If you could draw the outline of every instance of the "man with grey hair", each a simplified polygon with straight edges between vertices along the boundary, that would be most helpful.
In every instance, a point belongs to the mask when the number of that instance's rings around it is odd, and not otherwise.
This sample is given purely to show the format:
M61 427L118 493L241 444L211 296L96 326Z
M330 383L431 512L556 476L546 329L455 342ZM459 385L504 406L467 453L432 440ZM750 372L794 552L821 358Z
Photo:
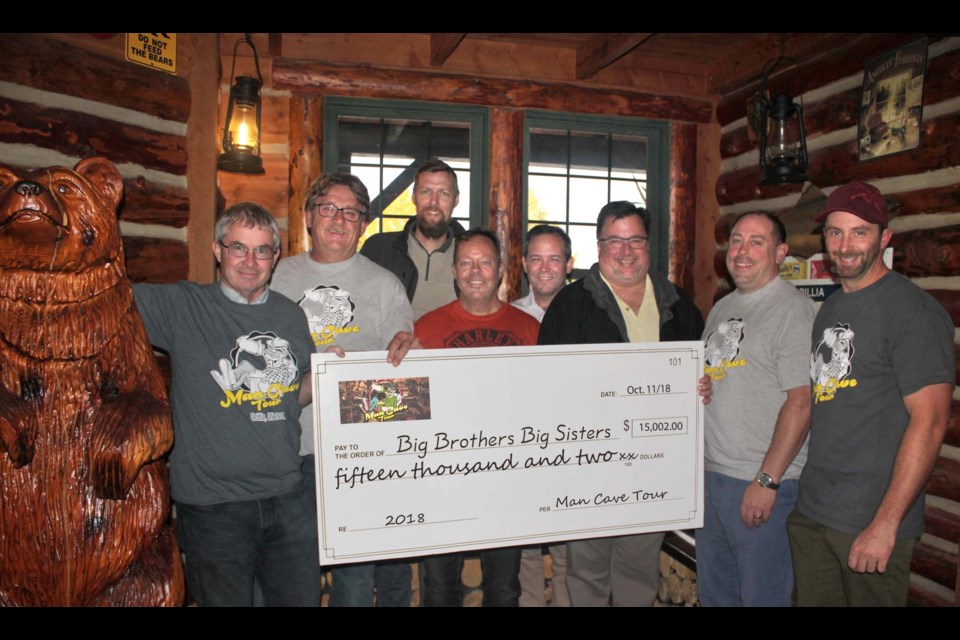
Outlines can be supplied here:
M304 203L305 220L312 242L311 251L279 261L272 283L274 290L285 295L298 304L307 318L313 345L317 351L335 351L342 356L345 352L388 350L388 361L397 365L415 341L413 334L413 312L401 283L393 274L357 253L358 240L368 225L370 200L367 189L357 177L347 173L328 173L316 180L308 192ZM387 561L334 567L329 606L410 606L412 573L407 561ZM304 481L315 491L315 452L313 411L307 410L301 417L302 430L300 451L304 458Z
M268 211L254 203L241 203L228 208L218 219L212 251L220 266L221 282L205 285L183 282L166 285L141 284L134 287L135 300L152 344L170 354L172 374L171 401L176 442L170 457L171 493L177 505L178 540L184 555L189 591L200 606L252 606L255 580L260 586L266 606L320 606L320 579L315 509L302 480L298 450L303 376L307 373L312 344L303 312L285 297L271 292L266 284L279 257L280 234L276 222Z
M459 202L459 190L456 172L442 160L430 160L419 167L414 180L412 199L416 209L416 216L407 223L402 231L379 233L368 239L361 250L362 254L393 273L400 279L412 304L416 320L427 312L453 301L457 297L453 276L453 239L465 231L451 216Z

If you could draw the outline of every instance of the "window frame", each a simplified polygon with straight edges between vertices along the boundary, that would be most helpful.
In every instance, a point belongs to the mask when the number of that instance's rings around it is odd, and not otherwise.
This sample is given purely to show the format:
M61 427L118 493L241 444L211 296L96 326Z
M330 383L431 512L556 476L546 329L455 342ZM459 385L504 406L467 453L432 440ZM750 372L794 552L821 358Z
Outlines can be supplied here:
M438 103L418 101L325 96L323 100L322 117L322 165L327 172L339 169L339 120L341 116L351 116L382 119L404 119L434 121L461 122L469 124L470 165L469 210L467 217L470 227L480 226L486 228L489 218L489 143L490 137L489 108L480 106ZM382 211L376 213L371 222L382 219ZM458 206L454 213L455 217L464 217ZM380 195L371 189L371 200Z
M522 186L523 194L522 230L524 239L530 224L528 213L529 199L528 183L529 177L531 129L554 129L589 133L620 134L645 137L647 146L647 198L645 207L649 214L650 227L647 231L652 240L650 247L650 265L656 271L665 275L669 273L669 199L670 149L669 144L670 122L627 116L613 116L537 110L526 110L524 118L523 133ZM585 275L586 270L578 268L570 276L574 279ZM569 224L569 203L566 224Z

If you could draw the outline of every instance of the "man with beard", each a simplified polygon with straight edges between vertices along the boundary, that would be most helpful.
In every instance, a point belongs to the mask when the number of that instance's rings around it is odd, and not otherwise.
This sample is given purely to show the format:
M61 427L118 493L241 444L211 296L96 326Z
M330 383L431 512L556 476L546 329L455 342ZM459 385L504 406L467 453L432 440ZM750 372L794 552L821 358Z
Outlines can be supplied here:
M954 327L950 317L932 296L883 264L880 256L891 240L886 202L875 186L855 181L834 190L817 222L823 222L826 248L842 287L824 302L814 322L811 373L813 399L808 459L801 476L798 506L788 519L799 606L905 606L908 594L910 565L914 544L924 530L924 486L936 459L951 413L951 398L955 380Z
M407 223L402 231L379 233L369 238L361 249L361 254L395 274L404 286L413 307L414 319L457 298L453 278L453 239L465 230L459 223L450 218L459 201L459 191L456 172L442 160L431 160L422 165L415 176L412 196L417 215Z

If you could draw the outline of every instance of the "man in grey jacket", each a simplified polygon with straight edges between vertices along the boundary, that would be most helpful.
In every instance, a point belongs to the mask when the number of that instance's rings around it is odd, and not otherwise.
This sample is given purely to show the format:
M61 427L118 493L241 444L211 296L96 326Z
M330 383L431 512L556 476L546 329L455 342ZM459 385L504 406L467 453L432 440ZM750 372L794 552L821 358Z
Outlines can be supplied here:
M406 224L402 231L380 233L368 238L361 250L362 255L390 271L400 279L412 304L415 319L432 310L452 301L457 298L453 278L453 239L465 230L451 216L459 201L459 190L456 173L450 166L439 160L431 160L422 165L415 176L412 198L416 208L416 216Z

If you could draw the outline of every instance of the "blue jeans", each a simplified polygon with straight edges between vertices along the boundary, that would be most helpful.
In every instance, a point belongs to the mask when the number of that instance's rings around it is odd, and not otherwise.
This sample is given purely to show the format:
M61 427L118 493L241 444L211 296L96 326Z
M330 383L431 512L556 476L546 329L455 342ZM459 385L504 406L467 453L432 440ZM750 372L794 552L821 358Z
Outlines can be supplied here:
M799 480L782 480L768 522L757 528L748 528L740 519L740 509L745 491L752 481L738 479L706 470L704 478L704 527L696 533L698 593L701 605L706 607L767 606L790 607L794 584L792 559L786 525L787 516L793 511L798 497Z
M319 606L321 589L315 509L309 504L310 492L302 488L294 492L265 499L205 505L177 504L178 541L186 559L185 565L188 587L198 606L252 606L254 581L259 582L265 606Z
M374 606L374 595L376 591L376 607L410 607L412 598L412 570L408 560L399 560L349 565L334 566L332 570L333 583L331 584L329 607L367 607ZM314 515L316 512L315 455L302 456L301 470L304 484L310 494Z
M333 583L331 587L329 607L365 607L374 606L374 591L376 591L376 607L410 607L412 596L412 571L409 560L396 560L362 564L335 566L332 570Z
M519 574L522 551L521 547L480 550L482 579L483 607L518 607L521 592ZM423 558L424 581L423 606L430 607L460 607L463 603L462 582L463 554L455 553Z

